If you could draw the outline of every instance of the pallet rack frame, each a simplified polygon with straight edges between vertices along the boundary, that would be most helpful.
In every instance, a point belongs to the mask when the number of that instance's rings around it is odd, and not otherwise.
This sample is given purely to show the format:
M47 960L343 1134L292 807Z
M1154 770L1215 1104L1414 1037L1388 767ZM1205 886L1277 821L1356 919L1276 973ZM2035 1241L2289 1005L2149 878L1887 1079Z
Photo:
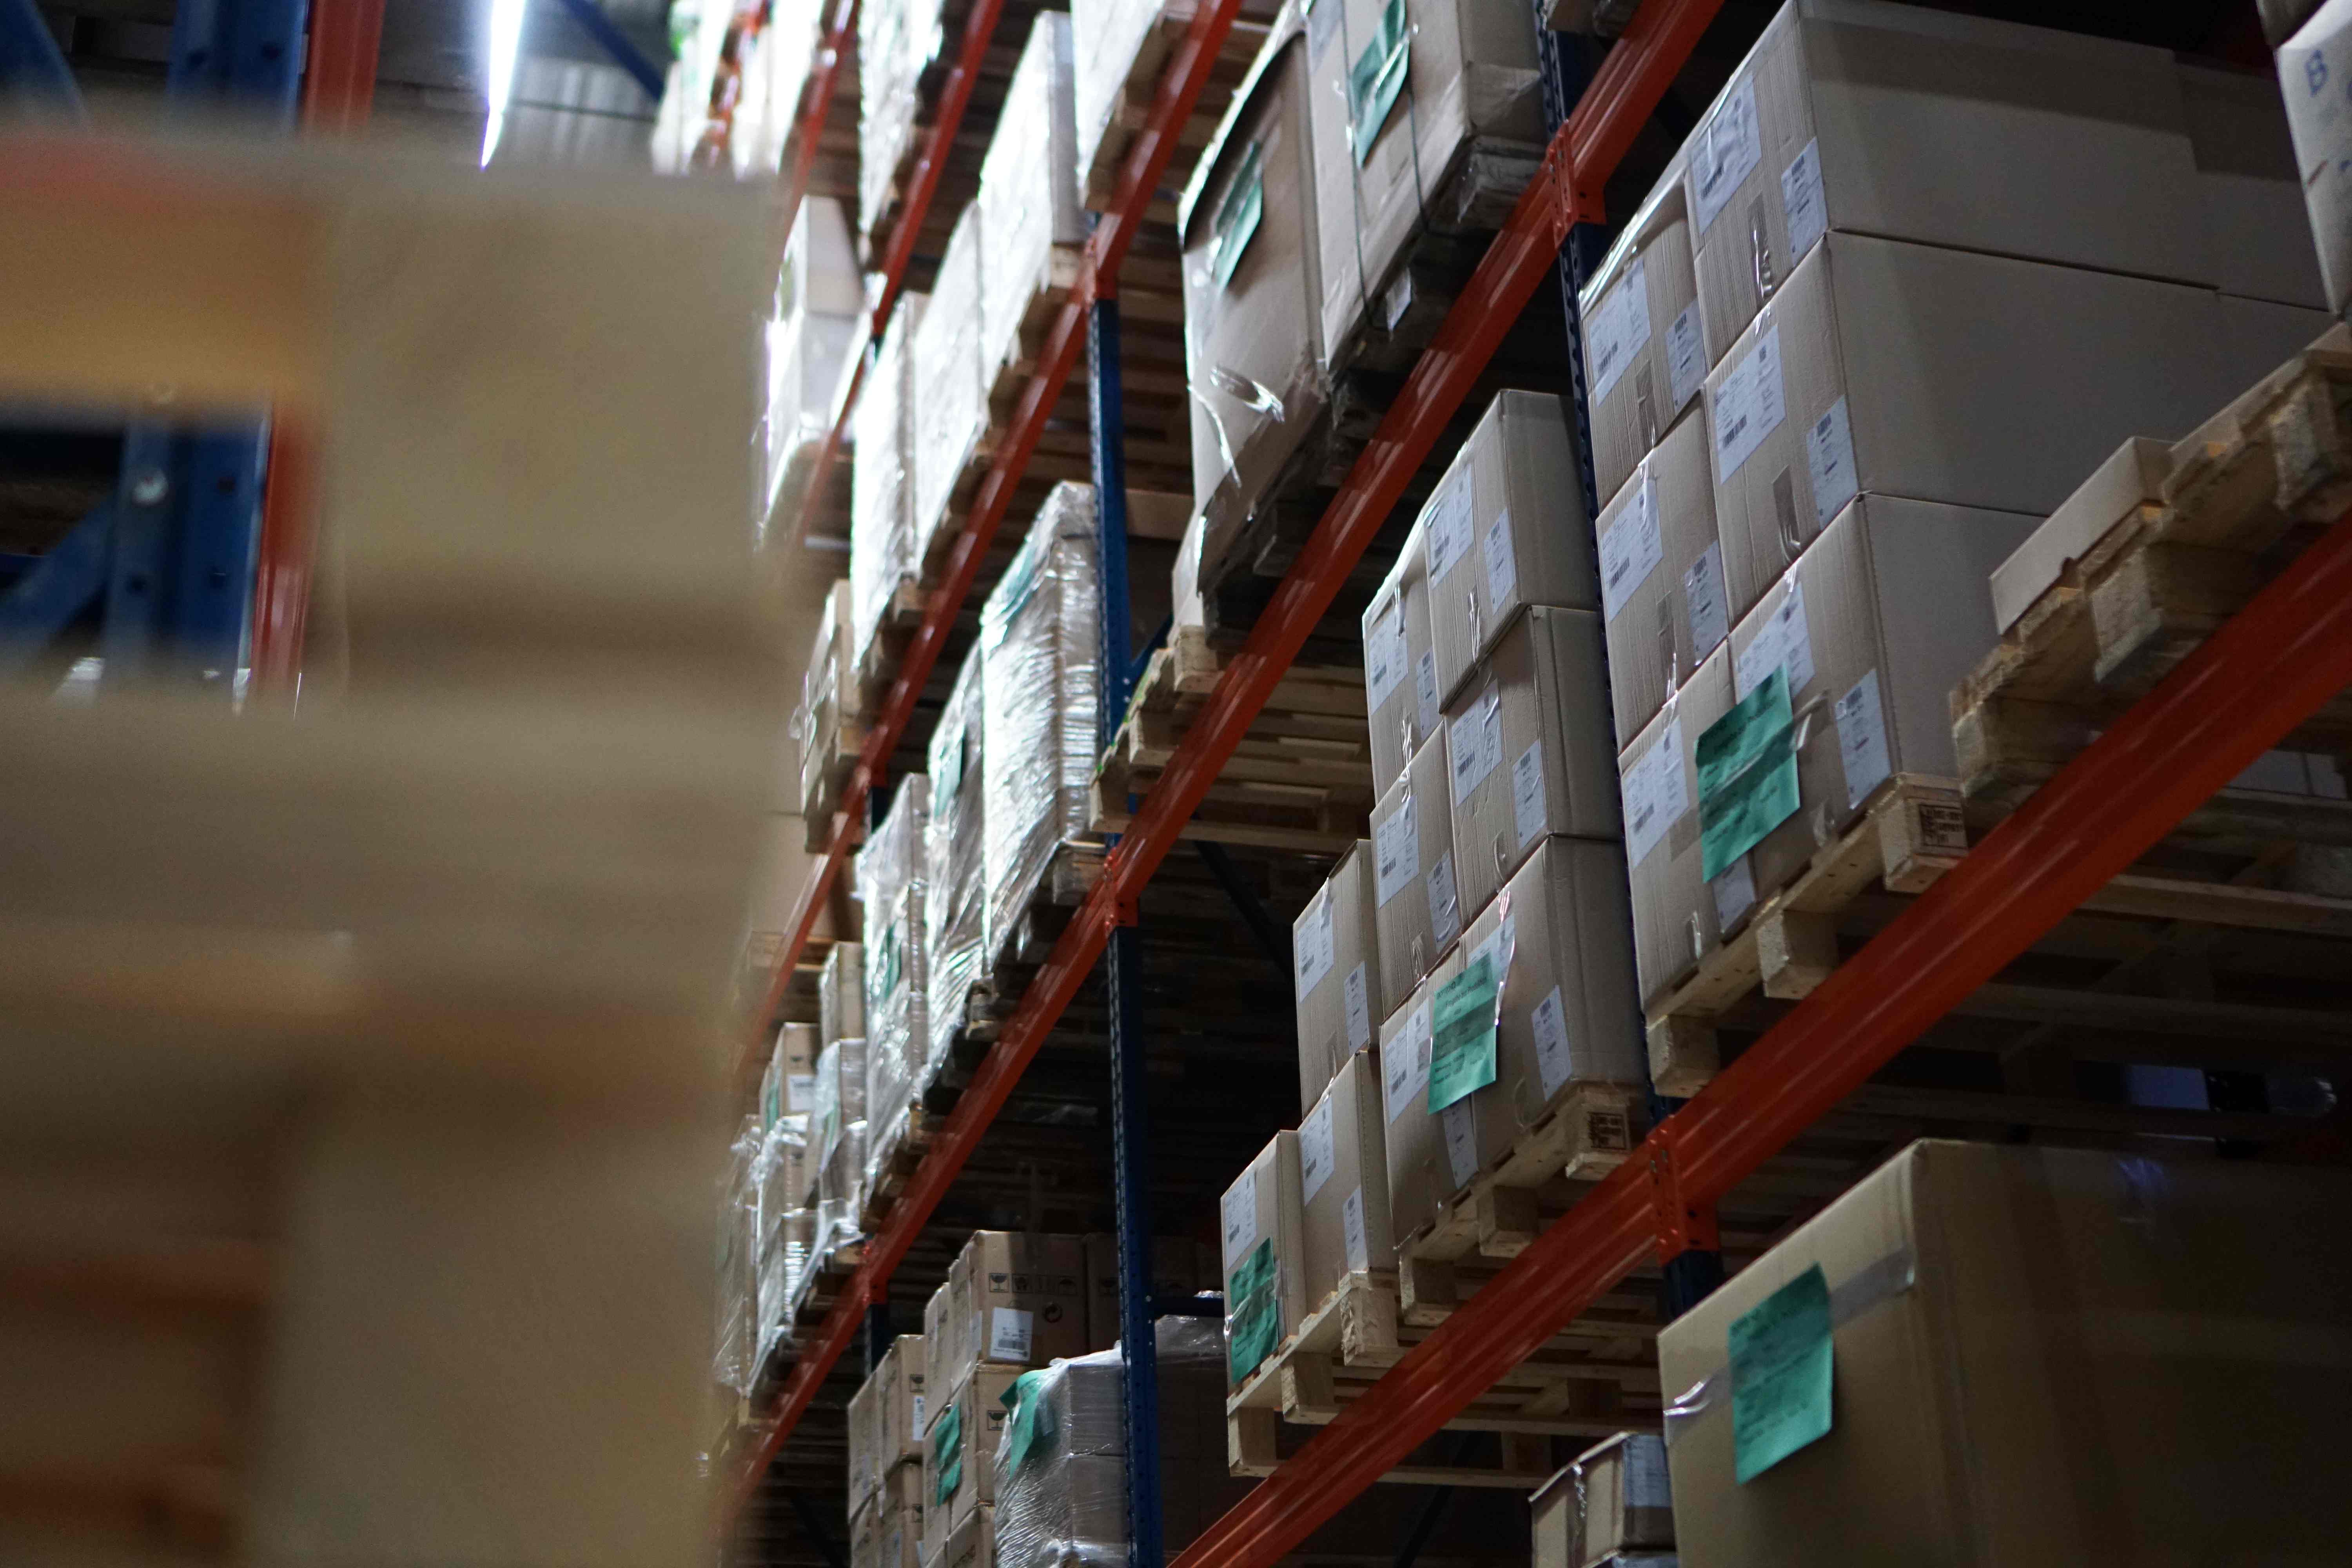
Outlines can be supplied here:
M2350 516L1695 1099L1659 1122L1626 1163L1181 1554L1172 1568L1266 1568L1428 1438L1477 1394L1636 1268L1716 1247L1715 1202L2352 680L2352 520ZM737 1495L747 1498L898 1260L1094 963L1136 922L1136 900L1492 353L1579 224L1601 218L1601 188L1717 10L1721 0L1646 0L1548 148L1545 162L1108 863L868 1252L866 1263L798 1366ZM1108 287L1169 137L1189 110L1235 6L1225 0L1196 19L1162 82L1150 121L1015 424L1015 439L997 461L859 765L823 869L803 904L759 1021L763 1030L852 838L849 824L897 741L1051 403L1070 369L1079 317Z

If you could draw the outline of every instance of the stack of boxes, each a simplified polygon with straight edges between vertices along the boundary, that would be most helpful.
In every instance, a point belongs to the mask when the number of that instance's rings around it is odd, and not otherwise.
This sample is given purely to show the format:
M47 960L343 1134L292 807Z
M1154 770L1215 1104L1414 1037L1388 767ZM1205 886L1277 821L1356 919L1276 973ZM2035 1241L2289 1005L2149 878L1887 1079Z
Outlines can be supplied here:
M1151 1239L1149 1285L1152 1303L1171 1302L1223 1289L1213 1247L1187 1237L1155 1235ZM1115 1349L1121 1337L1120 1275L1117 1236L1097 1232L1083 1238L1087 1298L1087 1349L1091 1352Z
M1677 1568L1673 1503L1664 1441L1655 1435L1622 1433L1587 1451L1531 1497L1532 1568Z
M2275 108L2263 85L2179 67L2163 51L1902 6L1801 0L1773 20L1582 298L1598 479L1616 485L1598 524L1643 999L1655 1001L1860 814L1888 777L1953 770L1946 694L1995 637L1979 583L2121 438L2178 432L2319 331L2318 289L2284 179ZM1693 405L1694 335L1706 361Z
M803 202L784 249L773 317L765 328L767 395L761 424L764 462L761 536L780 522L779 507L797 496L833 421L834 400L856 331L863 299L846 221L837 200L813 195Z
M847 1412L848 1496L853 1568L918 1568L922 1528L921 1447L927 1415L928 1353L925 1339L919 1334L897 1336L850 1402Z
M812 1209L817 1168L809 1139L814 1105L819 1031L804 1024L782 1025L763 1073L757 1117L763 1141L753 1170L757 1198L754 1365L763 1365L789 1335L793 1318L791 1305L815 1237L815 1215Z
M1084 245L1088 231L1081 203L1076 144L1072 16L1057 10L1038 13L1012 78L982 169L975 210L981 214L988 239L978 315L983 375L992 386L1022 357L1021 327L1039 293L1052 283L1055 252Z
M814 851L830 837L836 798L837 771L841 759L849 753L849 730L861 717L863 686L854 640L856 619L852 583L837 579L826 595L803 680L802 697L791 729L801 748L799 797L808 845Z
M887 812L857 858L856 873L866 942L866 1037L863 1101L867 1131L860 1159L854 1167L859 1209L877 1173L903 1143L931 1037L929 1021L929 955L927 937L929 779L918 773L902 779Z
M820 1256L860 1236L861 1195L868 1126L866 1100L868 1080L867 1041L850 1039L822 1047L815 1060L808 1144L815 1167L813 1251Z
M876 640L891 605L916 582L922 562L916 524L914 460L916 378L910 343L924 317L929 297L908 292L899 298L862 384L851 416L852 439L850 569L851 600L847 647L850 669L862 674L871 670Z
M856 59L860 91L858 132L858 229L868 261L872 261L877 226L890 214L903 192L898 184L901 169L917 147L923 71L939 51L942 39L942 0L877 0L859 8Z
M933 731L928 754L929 799L924 927L928 970L927 1037L913 1081L918 1097L934 1080L967 1016L970 994L990 978L989 952L986 942L985 823L986 787L984 650L975 645L959 673Z

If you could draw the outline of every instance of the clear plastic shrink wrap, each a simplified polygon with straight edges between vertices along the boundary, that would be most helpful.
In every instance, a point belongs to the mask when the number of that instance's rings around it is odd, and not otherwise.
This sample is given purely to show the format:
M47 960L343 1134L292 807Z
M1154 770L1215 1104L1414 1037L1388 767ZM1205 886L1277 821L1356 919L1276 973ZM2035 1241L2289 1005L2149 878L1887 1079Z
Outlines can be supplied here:
M1125 1429L1122 1353L1116 1350L1063 1361L1023 1375L1006 1399L1013 1412L993 1456L997 1568L1058 1568L1066 1564L1118 1565L1126 1563ZM1165 1318L1156 1323L1164 1545L1171 1552L1190 1542L1224 1499L1223 1345L1214 1319Z
M981 357L987 375L1019 359L1019 331L1032 304L1050 286L1054 248L1084 245L1087 234L1076 173L1073 104L1071 19L1059 12L1039 12L1007 89L1004 106L982 167L977 206L982 214L987 243L982 281Z
M858 228L871 244L876 226L893 205L900 163L915 146L922 71L938 51L940 41L941 0L866 0L858 15L857 65L860 88Z
M779 501L796 496L830 427L833 399L855 332L864 287L856 266L845 218L836 200L813 195L804 201L783 252L773 317L765 329L767 397L761 427L764 437L761 538L776 524Z
M880 823L859 855L857 872L867 956L865 1115L868 1127L866 1171L888 1156L901 1141L916 1080L929 1044L928 1014L929 969L925 929L929 780L919 773L903 778Z
M793 1216L806 1215L801 1200L804 1194L809 1117L803 1113L782 1115L769 1128L754 1166L757 1220L756 1331L754 1336L753 1366L763 1365L778 1342L784 1338L790 1320L788 1303L805 1258L809 1229L805 1219L794 1226Z
M959 479L971 461L987 426L987 401L982 353L984 269L994 258L984 243L981 203L968 204L953 226L919 326L911 338L913 405L912 550L917 566L950 531L950 512Z
M761 1148L757 1117L746 1117L730 1152L730 1157L720 1193L716 1237L716 1279L713 1374L718 1384L741 1393L749 1393L753 1368L754 1300L758 1230L756 1166Z
M1095 507L1091 488L1065 482L1050 491L1027 538L983 609L980 642L983 656L984 727L993 764L984 775L988 951L993 960L1021 919L1062 841L1085 833L1089 814L1087 796L1097 762L1100 621Z
M826 1047L818 1054L810 1137L817 1164L816 1191L818 1215L812 1248L819 1253L856 1237L866 1142L866 1041L849 1038Z
M936 1076L963 1020L970 991L988 977L985 916L983 649L975 646L956 680L933 732L929 753L929 814L926 855L925 956L929 971L928 1037L913 1081L917 1096Z
M902 295L883 337L872 368L862 384L852 423L850 583L852 616L849 653L852 669L865 668L877 628L895 594L919 571L912 521L911 338L925 310L927 296Z

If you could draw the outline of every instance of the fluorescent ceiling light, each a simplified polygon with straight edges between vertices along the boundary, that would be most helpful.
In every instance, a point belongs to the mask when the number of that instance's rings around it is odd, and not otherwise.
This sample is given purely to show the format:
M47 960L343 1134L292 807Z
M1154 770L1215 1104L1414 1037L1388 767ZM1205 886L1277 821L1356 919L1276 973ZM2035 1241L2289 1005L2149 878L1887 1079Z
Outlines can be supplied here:
M527 0L491 0L488 63L486 85L488 113L479 165L487 167L499 142L517 68Z

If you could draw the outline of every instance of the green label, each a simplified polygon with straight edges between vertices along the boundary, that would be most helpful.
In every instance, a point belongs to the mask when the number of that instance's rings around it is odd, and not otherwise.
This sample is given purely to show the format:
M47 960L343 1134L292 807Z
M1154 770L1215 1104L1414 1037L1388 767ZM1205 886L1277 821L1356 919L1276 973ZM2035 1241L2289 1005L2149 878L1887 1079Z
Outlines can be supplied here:
M1728 1330L1737 1481L1746 1482L1831 1431L1833 1358L1829 1292L1822 1268L1816 1264L1734 1321Z
M1700 736L1696 750L1704 879L1712 880L1800 809L1793 720L1785 668L1776 667L1771 675Z
M1050 1440L1056 1430L1053 1413L1045 1397L1044 1381L1047 1374L1044 1370L1025 1372L1000 1395L1000 1402L1012 1412L1004 1442L1008 1445L1007 1467L1017 1467L1034 1451Z
M878 1005L887 1002L896 994L901 979L903 963L900 922L895 920L886 928L877 974L877 983L873 991L873 999Z
M1212 271L1219 287L1228 286L1263 216L1263 145L1254 142L1245 149L1237 176L1219 206L1212 227L1215 239Z
M934 1506L946 1507L960 1487L962 1474L961 1399L952 1399L940 1415L932 1428L930 1440L932 1456L938 1477L935 1489Z
M1350 120L1350 142L1357 165L1363 164L1399 95L1406 77L1410 48L1410 31L1403 0L1388 0L1374 37L1351 66L1348 86Z
M1492 953L1483 953L1461 973L1440 987L1436 994L1427 1105L1432 1113L1441 1110L1496 1079L1496 1035L1501 976Z
M1271 1354L1278 1340L1279 1314L1275 1285L1275 1259L1271 1239L1261 1240L1228 1279L1229 1323L1228 1327L1230 1380L1238 1385Z

